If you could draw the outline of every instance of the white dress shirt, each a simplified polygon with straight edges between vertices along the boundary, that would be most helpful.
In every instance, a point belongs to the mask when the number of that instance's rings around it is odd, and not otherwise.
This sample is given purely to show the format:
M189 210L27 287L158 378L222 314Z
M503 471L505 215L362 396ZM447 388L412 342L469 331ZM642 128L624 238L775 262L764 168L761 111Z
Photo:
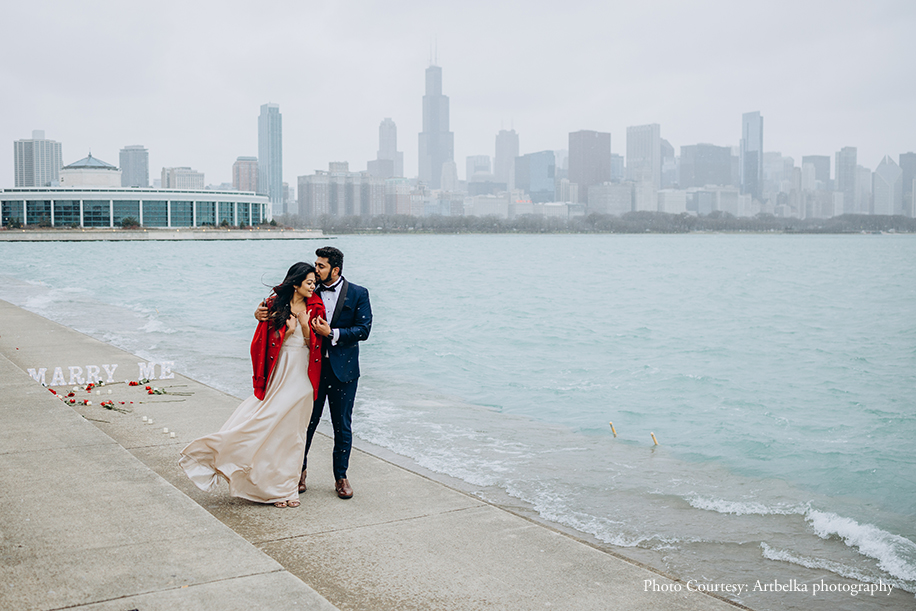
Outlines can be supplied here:
M333 291L323 289L320 293L326 312L327 320L329 324L333 317L340 293L340 289L343 279L342 275L336 282L326 287L337 289ZM340 333L338 329L331 329L331 345L336 346Z

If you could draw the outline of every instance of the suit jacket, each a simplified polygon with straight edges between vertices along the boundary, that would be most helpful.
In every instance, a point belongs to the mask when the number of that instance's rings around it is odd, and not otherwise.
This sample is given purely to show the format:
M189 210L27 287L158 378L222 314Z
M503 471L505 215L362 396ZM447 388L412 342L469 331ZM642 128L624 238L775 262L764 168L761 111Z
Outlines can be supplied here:
M372 315L368 289L349 282L344 278L339 287L340 292L335 309L329 322L331 328L340 330L337 344L332 346L330 340L324 341L332 371L341 382L351 382L360 376L359 363L359 342L367 339L371 331Z
M260 400L264 399L266 388L284 340L287 329L286 324L275 330L271 329L271 321L263 321L258 323L251 345L250 351L253 369L253 383L254 395ZM317 394L320 377L321 359L321 341L310 328L308 332L309 351L308 376L313 387L313 392ZM310 318L318 316L326 317L325 309L322 300L316 293L307 300L306 305ZM272 297L265 301L267 308L272 304Z

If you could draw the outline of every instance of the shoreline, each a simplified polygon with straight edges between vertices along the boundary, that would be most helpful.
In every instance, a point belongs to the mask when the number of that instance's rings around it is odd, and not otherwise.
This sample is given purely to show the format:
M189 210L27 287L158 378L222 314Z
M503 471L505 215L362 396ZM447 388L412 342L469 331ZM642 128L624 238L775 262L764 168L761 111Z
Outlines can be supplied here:
M77 413L158 475L330 602L345 608L501 608L540 608L554 601L563 608L592 609L731 609L748 608L710 593L645 591L643 582L663 583L672 589L682 583L638 562L597 547L541 521L485 501L404 465L406 457L375 455L365 442L355 444L352 470L358 495L345 503L334 497L332 484L314 475L299 510L275 510L229 497L224 485L216 495L198 491L177 467L177 451L186 442L217 427L238 404L238 399L176 373L165 382L150 382L184 387L180 395L148 397L118 381L136 367L138 357L1 300L0 353L21 371L27 387L60 413ZM51 349L69 353L72 362L120 364L111 397L144 399L142 412L155 419L155 427L140 424L140 409L124 414L91 405L68 407L28 377L27 369L52 360ZM324 433L315 438L315 451L310 457L310 472L320 473L330 465L330 440ZM92 488L91 470L73 483L84 490ZM66 589L66 583L84 578L78 571L66 576L56 590ZM157 429L165 423L179 438L164 437ZM440 540L449 544L449 553L443 556ZM556 570L562 566L576 567L574 573ZM361 585L354 590L343 573ZM199 397L186 399L185 391ZM76 503L89 502L77 495Z
M333 239L332 235L327 237L321 230L255 229L234 229L146 228L133 230L100 228L86 228L84 229L5 229L0 232L0 241L13 242L63 242L86 241L202 241L225 240L306 240Z

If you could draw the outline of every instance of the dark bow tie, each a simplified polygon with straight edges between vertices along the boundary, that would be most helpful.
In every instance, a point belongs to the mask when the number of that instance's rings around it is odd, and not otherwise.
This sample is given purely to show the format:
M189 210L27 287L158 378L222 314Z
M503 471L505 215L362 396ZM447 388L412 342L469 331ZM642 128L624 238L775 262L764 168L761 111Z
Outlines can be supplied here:
M337 284L333 286L328 287L330 286L321 285L319 288L319 292L336 292L336 290L339 285L340 284Z

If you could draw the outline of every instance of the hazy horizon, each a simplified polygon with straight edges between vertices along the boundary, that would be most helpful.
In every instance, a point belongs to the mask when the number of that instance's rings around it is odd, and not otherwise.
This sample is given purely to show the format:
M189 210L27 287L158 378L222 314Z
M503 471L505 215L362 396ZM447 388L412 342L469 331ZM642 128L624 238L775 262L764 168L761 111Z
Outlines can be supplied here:
M317 6L286 2L274 6L225 2L120 4L115 2L6 4L0 21L1 81L7 94L0 102L0 187L13 187L13 141L30 138L34 129L63 144L64 165L91 154L117 166L119 149L139 143L149 149L151 183L163 166L188 166L205 173L207 185L231 181L231 166L238 156L257 156L257 118L261 104L278 103L283 117L283 178L291 184L333 161L349 161L351 170L363 170L376 155L379 123L387 116L396 121L406 176L416 176L424 74L434 52L443 71L443 92L449 97L458 173L463 178L465 156L493 153L496 131L513 127L519 133L521 153L567 148L568 132L586 129L612 132L612 152L625 155L627 126L659 122L662 136L675 147L703 142L724 146L738 146L743 112L760 111L764 117L764 149L793 157L798 166L803 155L830 155L845 146L858 147L858 163L873 170L884 156L916 150L915 86L911 64L916 53L916 3L893 0L872 3L775 1L756 8L711 0L688 4L661 0L629 7L603 3L471 2L441 6L363 2Z

